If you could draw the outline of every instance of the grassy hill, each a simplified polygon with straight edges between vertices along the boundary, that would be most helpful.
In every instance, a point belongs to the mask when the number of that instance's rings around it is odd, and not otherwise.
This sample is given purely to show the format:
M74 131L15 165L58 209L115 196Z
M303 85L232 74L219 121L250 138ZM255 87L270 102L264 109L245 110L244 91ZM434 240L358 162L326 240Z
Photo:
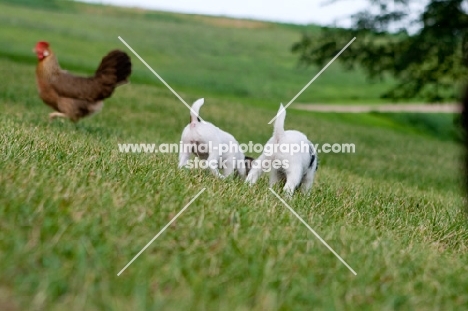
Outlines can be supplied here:
M125 9L60 1L47 1L45 9L37 8L37 0L32 8L29 0L23 0L10 5L0 4L0 37L5 44L0 47L0 55L22 62L35 63L31 48L37 40L50 41L64 68L93 72L100 58L111 48L124 48L117 37L121 36L169 83L178 89L192 92L200 96L212 95L240 99L246 102L258 101L276 105L280 102L288 102L321 68L299 68L297 57L290 52L290 46L300 38L301 31L314 31L314 27L303 27L245 20L236 21L229 19ZM370 84L362 74L343 71L336 62L297 100L301 102L377 102L385 84ZM132 81L161 85L145 67L137 63Z
M266 177L251 189L237 179L217 180L205 171L177 170L177 154L121 154L118 143L176 143L188 119L188 110L134 58L135 73L131 84L119 88L100 114L74 125L63 120L47 121L48 108L38 100L34 78L35 58L29 53L37 40L50 40L65 68L89 74L109 49L124 48L116 38L121 35L189 102L204 96L207 101L201 112L203 118L232 133L241 142L266 142L273 129L267 123L275 114L279 101L289 100L314 74L313 70L298 70L288 48L299 33L291 26L125 9L52 1L45 7L25 0L17 2L0 2L0 111L0 310L376 310L465 310L468 303L468 232L460 179L462 152L458 144L435 137L376 114L349 115L317 114L288 109L286 127L302 131L315 143L355 143L356 154L319 154L320 166L311 196L296 195L289 203L355 271L355 277L268 191ZM302 96L301 101L349 101L355 93L358 99L373 101L378 91L354 73L344 73L334 65ZM116 275L204 186L206 190L120 277Z

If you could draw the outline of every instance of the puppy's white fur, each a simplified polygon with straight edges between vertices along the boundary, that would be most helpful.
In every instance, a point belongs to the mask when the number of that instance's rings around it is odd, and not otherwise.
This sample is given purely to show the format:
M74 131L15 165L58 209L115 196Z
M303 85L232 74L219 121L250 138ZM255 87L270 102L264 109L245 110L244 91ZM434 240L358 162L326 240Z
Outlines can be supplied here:
M284 131L284 124L286 111L281 103L275 122L273 135L265 145L264 151L260 157L256 159L247 177L246 182L253 185L263 173L262 165L263 161L269 161L270 164L275 160L280 160L283 166L278 169L271 167L270 180L270 187L283 179L287 180L283 189L290 197L299 185L304 193L308 193L312 186L314 178L318 165L318 158L314 146L303 133L293 130ZM297 152L281 152L280 145L289 145L289 151L293 149L292 145L300 145L304 143L309 145L309 151L301 150ZM266 155L265 150L276 151L267 154ZM289 165L284 165L286 161Z
M182 143L182 149L179 153L179 168L186 166L191 154L193 154L203 160L205 160L210 164L210 169L214 175L223 178L229 176L236 170L241 177L245 179L246 171L244 161L244 155L240 150L237 140L230 134L222 130L211 123L203 121L199 118L199 113L200 107L205 103L203 98L196 101L192 106L190 117L190 123L184 128L181 139ZM211 146L211 150L200 153L200 150L188 149L185 145L195 145L199 146L204 144L206 146ZM218 168L220 163L223 163L223 174L220 173ZM228 146L230 150L225 152L221 145Z

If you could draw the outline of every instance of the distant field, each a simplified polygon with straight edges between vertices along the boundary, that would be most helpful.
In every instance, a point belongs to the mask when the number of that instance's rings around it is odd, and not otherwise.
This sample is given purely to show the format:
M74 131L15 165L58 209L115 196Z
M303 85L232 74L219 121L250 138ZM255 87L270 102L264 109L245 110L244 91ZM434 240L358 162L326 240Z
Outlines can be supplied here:
M0 39L8 44L0 45L0 55L19 62L34 63L35 59L31 52L32 47L38 39L50 41L64 67L92 72L102 54L113 48L125 48L116 37L121 36L160 74L174 87L202 96L215 95L219 97L241 99L245 102L260 102L275 106L281 102L288 102L322 68L303 68L298 66L298 56L291 53L290 48L300 37L302 31L316 31L316 27L305 27L250 21L238 21L229 19L125 9L60 1L46 1L46 9L36 9L42 1L6 1L16 5L0 4ZM362 74L355 72L344 72L337 62L329 67L297 101L326 103L333 102L379 102L379 96L389 85L369 83ZM144 66L137 61L133 81L161 85Z
M289 203L357 273L354 277L268 190L266 177L251 189L237 179L218 180L205 171L177 170L177 154L121 154L117 143L177 143L188 118L188 110L135 59L132 83L119 88L101 113L76 125L64 120L46 121L50 110L38 98L34 79L35 58L30 52L36 40L50 40L66 68L89 74L109 49L122 46L116 36L124 37L189 102L205 96L201 117L232 133L241 142L266 142L273 130L267 122L274 116L280 100L287 101L308 81L315 71L297 69L288 48L300 33L294 26L246 22L249 28L242 28L237 21L223 19L121 9L63 2L47 2L48 8L22 0L35 6L17 5L0 2L0 211L0 310L400 310L465 310L468 303L468 232L460 172L464 154L447 129L452 120L438 115L431 119L409 115L354 114L320 114L289 109L285 128L303 131L315 143L355 143L356 154L319 154L320 166L311 196L296 195ZM362 77L333 66L304 94L300 101L352 101L355 93L359 101L374 101L381 86L368 86ZM117 273L170 221L204 186L207 190L118 278Z

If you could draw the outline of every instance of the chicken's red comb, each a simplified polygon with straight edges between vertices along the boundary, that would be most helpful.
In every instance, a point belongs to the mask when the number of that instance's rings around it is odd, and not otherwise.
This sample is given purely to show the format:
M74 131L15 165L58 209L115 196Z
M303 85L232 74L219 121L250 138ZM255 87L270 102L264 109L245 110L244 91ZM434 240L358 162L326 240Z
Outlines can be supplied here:
M45 41L39 41L36 45L36 49L45 49L49 47L49 43Z

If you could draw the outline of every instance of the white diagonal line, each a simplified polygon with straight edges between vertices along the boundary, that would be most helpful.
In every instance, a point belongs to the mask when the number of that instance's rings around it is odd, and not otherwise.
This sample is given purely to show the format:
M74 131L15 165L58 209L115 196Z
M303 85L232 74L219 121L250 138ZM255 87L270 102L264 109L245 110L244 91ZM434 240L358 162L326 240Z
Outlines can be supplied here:
M204 122L204 120L182 99L182 97L177 94L165 81L160 75L149 66L143 58L138 55L135 51L122 37L118 36L118 39L134 54L162 83L180 100L187 108Z
M287 107L291 105L293 101L303 93L319 76L336 60L349 46L353 43L356 38L355 36L335 57L312 79L293 99L287 104L281 112L283 112ZM279 113L268 123L269 124L270 124L278 117Z
M287 203L271 188L268 189L288 208L305 226L323 243L340 261L355 275L357 275L357 273L339 256L322 238L304 221Z
M163 232L181 215L206 189L207 188L203 188L183 209L173 218L171 220L151 241L130 261L117 275L118 277L122 273L144 252Z

